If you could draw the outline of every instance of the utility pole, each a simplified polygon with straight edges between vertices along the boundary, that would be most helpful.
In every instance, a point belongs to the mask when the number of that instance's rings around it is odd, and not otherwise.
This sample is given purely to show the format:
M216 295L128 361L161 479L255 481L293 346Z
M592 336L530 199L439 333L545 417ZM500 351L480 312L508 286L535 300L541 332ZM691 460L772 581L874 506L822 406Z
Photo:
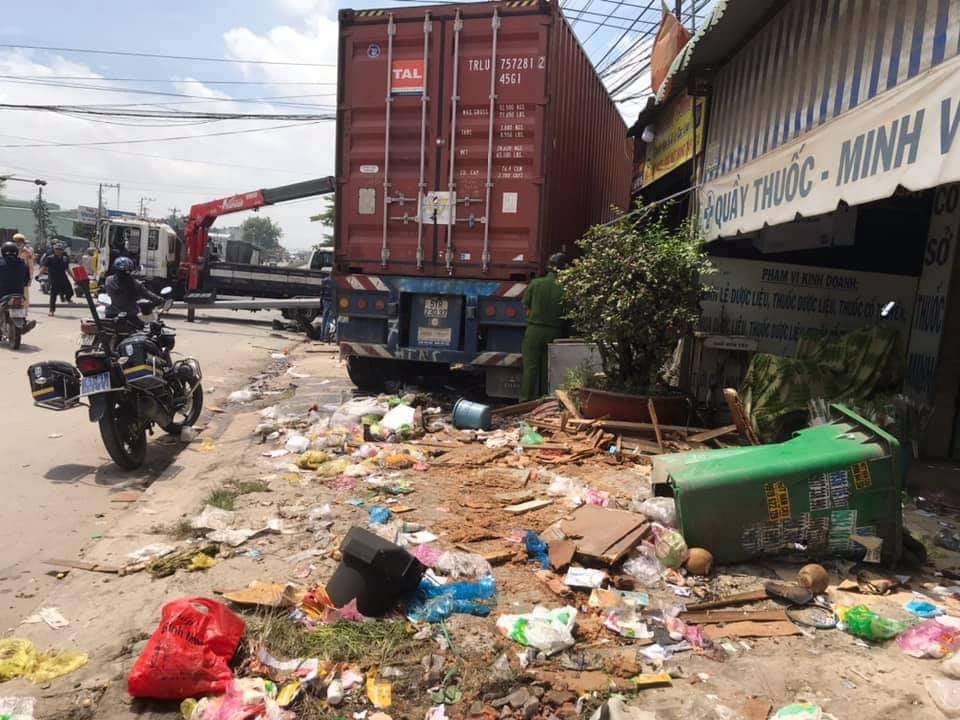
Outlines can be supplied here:
M104 215L103 191L104 187L117 189L117 206L119 210L119 184L101 183L100 182L98 192L98 201L95 237L99 237L100 228Z
M148 197L141 197L139 203L139 217L145 220L147 216L146 214L147 208L146 203L156 201L156 198Z

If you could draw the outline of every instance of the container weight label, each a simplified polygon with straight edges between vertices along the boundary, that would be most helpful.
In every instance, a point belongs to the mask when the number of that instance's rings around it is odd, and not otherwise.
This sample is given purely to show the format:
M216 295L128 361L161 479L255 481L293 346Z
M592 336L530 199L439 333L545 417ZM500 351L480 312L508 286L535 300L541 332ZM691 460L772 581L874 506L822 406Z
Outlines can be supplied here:
M851 468L854 480L854 485L857 490L862 490L872 487L872 479L868 463L864 462L855 463Z
M781 482L776 482L764 486L769 518L772 521L779 521L789 519L791 512L789 495L785 484Z

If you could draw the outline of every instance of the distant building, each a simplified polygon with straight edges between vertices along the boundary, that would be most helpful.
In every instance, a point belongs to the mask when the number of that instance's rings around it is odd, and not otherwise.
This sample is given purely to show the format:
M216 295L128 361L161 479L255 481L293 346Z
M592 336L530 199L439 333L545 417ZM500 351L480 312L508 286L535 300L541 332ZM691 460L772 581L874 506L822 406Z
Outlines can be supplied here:
M24 234L30 244L36 246L35 228L36 222L31 206L33 201L24 200L1 199L0 204L0 233L13 235L16 231ZM54 203L48 203L51 211L52 227L48 229L48 238L56 235L71 236L75 234L76 210L64 210Z

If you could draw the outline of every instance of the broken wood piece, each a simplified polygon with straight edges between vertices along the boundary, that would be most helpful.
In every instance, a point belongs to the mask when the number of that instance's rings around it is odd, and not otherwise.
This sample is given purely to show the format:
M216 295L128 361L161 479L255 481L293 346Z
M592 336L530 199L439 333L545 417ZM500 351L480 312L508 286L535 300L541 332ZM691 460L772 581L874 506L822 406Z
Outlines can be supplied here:
M663 440L655 408L655 405L652 398L648 398L648 412L650 416L654 430L657 443L661 452L664 452Z
M643 452L654 454L662 454L656 443L646 440L629 436L620 435L622 448L629 450L639 450Z
M574 403L566 391L559 389L554 392L554 394L573 419L581 419L582 416Z
M534 499L535 495L532 490L521 490L517 491L499 493L494 496L496 500L502 504L507 504L509 505L521 503Z
M225 591L221 593L224 598L239 605L277 608L295 606L303 597L305 591L297 589L293 584L282 584L257 581L253 581L246 588Z
M504 511L514 515L518 515L544 508L552 504L554 500L548 499L541 499L537 500L533 500L505 507Z
M578 508L559 523L559 531L568 538L576 538L577 554L581 556L611 565L617 562L638 544L649 528L643 516L631 512L592 505L585 505Z
M738 426L734 424L695 434L688 437L687 441L691 443L703 443L738 431Z
M553 541L548 543L548 557L552 568L556 571L560 572L567 568L573 560L577 547L575 542L568 540Z
M492 414L503 417L508 417L522 414L534 410L542 404L542 400L538 399L494 409Z
M693 612L726 607L732 605L761 601L769 598L767 591L762 588L760 589L731 595L714 600L691 604L687 604L687 612Z
M760 443L757 435L750 421L737 390L733 388L726 388L723 392L726 401L731 414L731 417L739 432L751 445L759 445Z
M655 429L652 423L621 421L604 419L598 420L584 420L570 419L569 424L576 426L591 426L611 431L640 432L651 432ZM685 436L690 433L697 433L709 431L710 428L691 426L668 425L658 423L661 432L681 433Z
M789 621L761 622L742 621L717 625L703 625L703 631L705 636L712 640L727 638L749 638L782 637L802 634L798 627Z
M49 559L43 561L44 564L81 570L111 574L120 574L121 567L77 560Z
M721 610L697 612L681 612L678 617L687 624L713 624L745 621L760 622L767 622L790 621L784 609L777 609L773 610Z

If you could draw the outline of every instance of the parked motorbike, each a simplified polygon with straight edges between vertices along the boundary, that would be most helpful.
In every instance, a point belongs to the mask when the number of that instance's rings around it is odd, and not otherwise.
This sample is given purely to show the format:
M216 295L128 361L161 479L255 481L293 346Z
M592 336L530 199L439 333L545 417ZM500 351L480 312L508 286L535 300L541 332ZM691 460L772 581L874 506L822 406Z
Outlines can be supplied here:
M48 409L65 410L87 403L90 421L98 423L102 441L112 459L122 468L132 470L142 465L146 454L147 436L156 425L171 434L179 434L183 427L195 424L203 405L202 372L195 358L171 359L177 333L158 317L130 318L124 313L101 318L90 295L88 281L77 282L91 310L95 338L76 352L74 365L62 362L42 362L31 366L28 371L35 404ZM172 303L172 289L168 287L161 291L167 310ZM100 303L109 307L109 297L99 296Z
M17 294L12 294L0 298L0 339L5 340L15 350L20 349L22 336L34 328L37 323L27 320L27 305L23 295Z

